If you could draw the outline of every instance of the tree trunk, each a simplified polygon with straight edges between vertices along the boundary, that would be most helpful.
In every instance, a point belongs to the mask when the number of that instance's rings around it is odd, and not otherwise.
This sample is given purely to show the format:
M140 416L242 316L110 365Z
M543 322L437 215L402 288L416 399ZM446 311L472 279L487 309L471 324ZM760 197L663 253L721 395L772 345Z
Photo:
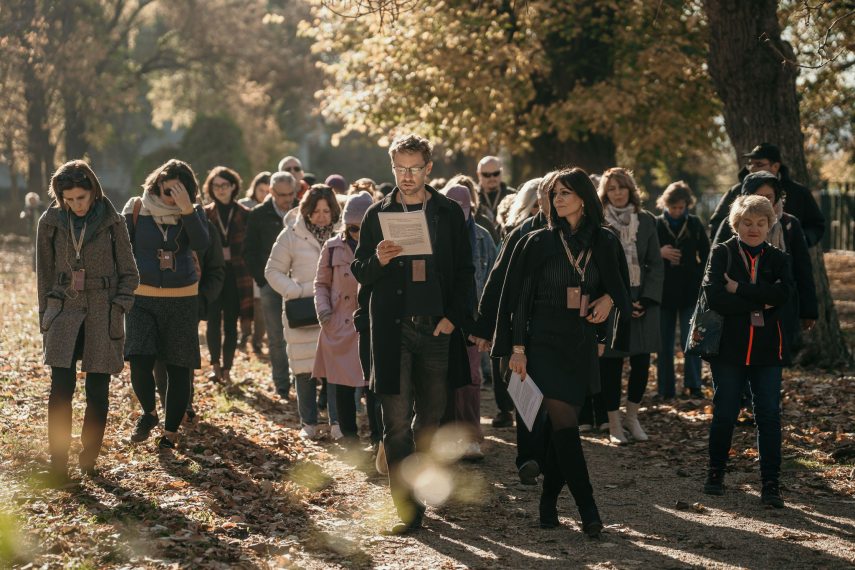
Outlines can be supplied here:
M710 74L723 104L726 130L741 162L742 155L761 142L769 142L778 146L793 178L809 183L800 122L800 113L796 89L797 67L782 60L796 61L791 45L782 40L777 14L778 2L774 0L705 0L705 9L709 24L710 40L708 59ZM842 335L830 292L823 258L818 248L813 248L812 255L820 316L815 329L805 337L805 347L800 362L830 367L851 363L852 359Z
M79 103L79 99L76 93L65 93L63 96L63 102L65 129L65 155L68 160L77 159L83 159L88 151L88 143L85 137L86 126L84 112Z
M44 86L34 70L28 65L23 72L27 110L27 140L28 170L27 191L35 192L44 197L49 179L52 173L54 159L48 124L46 95Z
M590 134L587 141L559 141L555 135L546 134L534 140L532 144L532 152L515 163L514 173L518 180L527 180L536 176L541 176L547 172L558 168L570 166L578 166L584 168L587 172L600 174L606 169L616 165L616 147L614 141L610 138Z

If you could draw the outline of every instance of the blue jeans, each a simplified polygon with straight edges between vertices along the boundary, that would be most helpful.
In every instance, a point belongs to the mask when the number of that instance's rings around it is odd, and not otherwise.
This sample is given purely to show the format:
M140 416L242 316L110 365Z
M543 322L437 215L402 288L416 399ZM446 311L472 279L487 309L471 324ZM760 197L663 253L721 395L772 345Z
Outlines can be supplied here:
M399 472L400 463L416 449L417 444L421 446L427 443L425 437L438 427L445 411L447 398L447 379L449 348L449 335L433 336L434 325L430 319L414 321L404 318L401 325L401 345L400 394L379 394L383 421L383 441L389 469L390 488L400 519L408 523L419 509L406 482ZM392 351L396 347L387 347Z
M273 381L279 396L287 397L290 387L290 374L283 323L283 299L268 283L261 288L261 303L267 332Z
M710 361L715 392L713 400L714 410L709 436L709 468L724 470L731 446L734 427L741 407L743 391L747 383L750 387L757 430L757 443L760 459L761 477L763 481L778 480L780 472L782 439L780 413L780 395L782 376L782 368L777 366L750 366L738 365L722 362L718 358Z
M686 343L689 331L689 324L695 306L690 306L677 309L660 307L661 345L657 360L657 373L658 395L665 397L674 397L676 381L674 370L674 351L676 331L676 322L679 317L680 333L680 345L685 354ZM701 360L699 356L685 355L683 387L691 389L701 387L700 373L701 369Z
M313 426L317 425L318 421L317 390L318 381L308 373L300 373L295 376L296 389L298 405L298 409L301 421L301 425L309 425Z

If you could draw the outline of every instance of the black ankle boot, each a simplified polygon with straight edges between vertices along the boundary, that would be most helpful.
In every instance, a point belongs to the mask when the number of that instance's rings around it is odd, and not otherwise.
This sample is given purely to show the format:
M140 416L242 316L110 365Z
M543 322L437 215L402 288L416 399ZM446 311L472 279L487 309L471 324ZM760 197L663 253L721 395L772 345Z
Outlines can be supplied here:
M599 538L603 525L593 495L593 489L591 485L578 428L566 428L552 433L552 443L559 467L576 502L582 521L582 530L589 538Z
M560 526L557 511L557 501L564 484L564 479L561 473L555 457L555 452L551 445L549 446L544 464L543 473L543 486L539 506L540 527L546 529L551 529Z
M725 488L724 481L725 473L724 469L718 469L710 468L707 473L706 479L704 485L703 491L705 494L721 496L725 494Z

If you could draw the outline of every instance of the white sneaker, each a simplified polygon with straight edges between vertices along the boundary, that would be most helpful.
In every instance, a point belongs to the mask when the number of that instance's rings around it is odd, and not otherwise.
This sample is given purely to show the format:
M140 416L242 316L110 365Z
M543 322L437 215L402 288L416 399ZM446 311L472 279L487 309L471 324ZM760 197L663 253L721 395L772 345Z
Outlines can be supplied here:
M476 442L471 442L467 447L465 453L464 451L463 459L469 461L480 461L484 459L484 455L480 448L480 444Z
M333 441L341 440L344 436L339 424L333 424L330 428L330 435Z
M303 425L299 433L299 437L306 439L315 439L317 436L317 425Z

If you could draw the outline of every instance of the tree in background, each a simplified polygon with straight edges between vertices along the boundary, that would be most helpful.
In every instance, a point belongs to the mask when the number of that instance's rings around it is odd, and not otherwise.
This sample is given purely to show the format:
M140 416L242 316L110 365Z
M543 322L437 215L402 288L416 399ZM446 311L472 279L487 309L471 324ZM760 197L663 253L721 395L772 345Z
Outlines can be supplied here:
M739 158L760 142L767 141L778 145L794 179L807 183L811 181L807 167L796 82L800 71L796 55L789 43L782 39L777 0L758 0L749 3L736 0L704 0L710 29L709 70L722 103L728 135ZM806 336L806 346L800 355L801 363L822 365L830 368L851 364L851 357L841 331L831 295L821 247L813 247L811 253L820 311L820 317L813 332Z
M573 161L595 172L614 165L618 155L632 164L687 162L685 158L708 152L722 135L713 121L719 109L701 62L706 43L701 16L676 0L630 2L534 0L522 3L498 0L477 3L449 0L433 3L403 3L397 13L372 10L357 11L371 2L316 1L313 21L305 23L300 32L315 40L315 50L328 79L319 97L322 114L329 120L342 122L342 132L367 132L380 138L380 145L400 130L418 130L446 147L473 156L506 148L515 156L521 178ZM341 11L357 17L336 17Z

